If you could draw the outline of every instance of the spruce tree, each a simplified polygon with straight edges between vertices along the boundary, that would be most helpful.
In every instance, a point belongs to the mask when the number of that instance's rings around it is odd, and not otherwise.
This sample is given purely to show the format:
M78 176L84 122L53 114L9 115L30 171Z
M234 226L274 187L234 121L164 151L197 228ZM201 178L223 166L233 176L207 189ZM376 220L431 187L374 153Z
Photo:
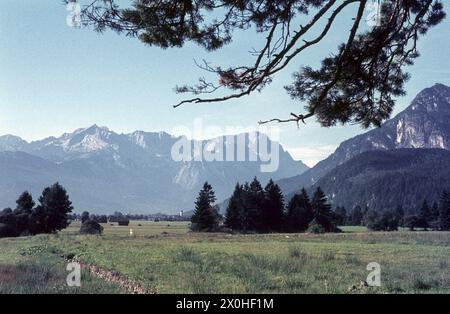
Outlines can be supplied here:
M309 197L305 189L303 188L300 193L293 196L289 203L287 207L286 220L285 224L288 232L304 232L308 228L309 224L313 218L313 214Z
M439 205L439 229L442 231L450 231L450 195L448 192L444 191L441 195Z
M330 232L335 232L339 231L334 220L333 214L331 210L331 205L327 203L327 199L324 193L320 187L318 187L315 193L311 202L313 213L313 220L310 224L308 230L315 233Z
M253 181L248 185L246 185L244 191L246 191L245 204L246 211L245 228L248 231L258 231L262 229L262 209L264 201L264 191L261 184L255 176Z
M213 205L216 199L215 194L213 190L211 185L206 181L203 187L199 194L195 203L195 210L191 220L192 223L191 228L194 231L201 231L208 232L215 231L219 224L219 215L216 208Z
M236 230L243 230L243 225L242 216L245 209L244 207L243 192L244 194L243 186L238 183L237 184L234 191L229 201L226 212L225 225L229 228Z
M281 231L283 226L284 210L284 197L278 185L274 183L272 179L271 179L264 189L264 196L265 196L263 204L261 222L261 230L267 232Z

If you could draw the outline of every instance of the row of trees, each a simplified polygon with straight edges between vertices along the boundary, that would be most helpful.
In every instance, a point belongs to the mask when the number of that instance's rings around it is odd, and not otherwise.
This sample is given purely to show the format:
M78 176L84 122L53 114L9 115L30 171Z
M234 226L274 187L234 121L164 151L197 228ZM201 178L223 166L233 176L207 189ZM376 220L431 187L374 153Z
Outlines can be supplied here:
M316 233L329 232L338 232L338 217L331 209L322 190L318 187L311 200L304 189L292 198L286 207L284 201L284 197L279 186L270 180L264 189L256 177L251 183L237 184L228 204L224 221L224 226L234 231L245 232L302 232L307 231ZM222 218L214 204L216 199L211 184L205 183L196 201L194 214L192 218L192 230L197 231L213 231L218 229Z
M15 237L23 235L32 235L44 233L52 233L66 228L70 222L70 214L73 209L72 204L66 190L58 182L44 189L38 200L40 204L36 206L31 194L27 191L23 192L17 200L15 209L7 208L0 212L0 237Z
M393 231L405 226L411 230L418 228L440 230L450 230L450 194L446 192L442 193L439 203L435 203L431 206L425 201L416 214L407 216L401 206L393 210L376 211L356 206L349 214L344 207L338 207L333 211L323 191L318 187L311 199L305 189L293 196L285 207L284 197L279 186L270 180L264 189L256 177L251 183L237 184L228 204L224 218L219 213L219 208L214 205L216 198L211 185L206 182L200 192L195 204L195 210L192 219L192 231L218 231L223 221L223 226L234 231L243 232L307 232L319 233L340 231L338 227L343 225L364 226L373 231Z
M379 231L387 231L396 230L400 227L406 227L413 231L417 228L439 230L450 230L450 194L447 192L443 192L440 198L439 202L435 202L431 205L425 200L420 208L413 214L407 214L400 205L394 210L389 210L381 211L369 210L366 206L363 210L360 206L356 206L349 215L344 207L337 207L335 210L338 220L338 225L367 226L370 230Z

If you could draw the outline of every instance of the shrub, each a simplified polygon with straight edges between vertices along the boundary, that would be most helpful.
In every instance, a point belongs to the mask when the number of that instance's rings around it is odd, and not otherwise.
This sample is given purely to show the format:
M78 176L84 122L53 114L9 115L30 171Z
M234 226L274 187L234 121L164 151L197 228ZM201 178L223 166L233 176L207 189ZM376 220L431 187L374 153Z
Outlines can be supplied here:
M326 229L320 224L318 223L316 219L314 219L309 225L307 232L317 234L326 233Z
M95 221L91 220L86 220L82 225L80 229L80 233L83 234L98 235L102 234L103 230L103 228L100 224Z

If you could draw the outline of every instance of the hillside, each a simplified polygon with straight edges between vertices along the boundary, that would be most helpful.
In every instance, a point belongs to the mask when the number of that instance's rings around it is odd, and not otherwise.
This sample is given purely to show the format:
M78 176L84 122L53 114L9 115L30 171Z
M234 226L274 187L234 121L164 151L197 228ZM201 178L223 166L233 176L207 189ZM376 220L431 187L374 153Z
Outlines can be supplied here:
M389 150L403 148L429 148L450 149L450 87L441 84L437 84L420 92L406 109L390 120L386 122L379 128L374 129L343 142L334 153L303 174L282 180L277 182L286 194L291 194L303 187L308 187L314 184L337 166L364 152L378 150Z
M367 206L372 209L382 210L387 209L395 209L397 205L402 205L405 210L415 212L426 198L429 202L437 201L441 192L445 190L450 190L450 152L442 149L396 149L398 150L365 152L337 167L317 182L310 190L319 185L327 195L334 206L344 206L349 209L356 205Z

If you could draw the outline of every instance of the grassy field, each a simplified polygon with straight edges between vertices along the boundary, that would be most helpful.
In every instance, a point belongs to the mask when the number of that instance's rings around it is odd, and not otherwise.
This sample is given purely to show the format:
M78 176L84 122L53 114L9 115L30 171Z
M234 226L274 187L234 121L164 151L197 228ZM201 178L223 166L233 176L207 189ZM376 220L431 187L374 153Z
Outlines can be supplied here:
M314 235L302 234L239 235L223 234L198 234L189 232L187 223L177 222L132 222L129 227L105 225L104 236L78 236L79 224L74 224L60 234L11 239L0 239L0 293L16 292L23 293L121 293L128 292L121 285L98 278L83 270L82 288L70 288L65 285L66 265L62 256L74 256L83 263L96 266L105 271L120 275L154 293L450 293L450 233L438 232L418 232L370 233L362 227L348 227L340 234ZM381 264L381 287L366 287L360 284L370 272L365 268L371 261ZM129 236L131 227L134 236Z

